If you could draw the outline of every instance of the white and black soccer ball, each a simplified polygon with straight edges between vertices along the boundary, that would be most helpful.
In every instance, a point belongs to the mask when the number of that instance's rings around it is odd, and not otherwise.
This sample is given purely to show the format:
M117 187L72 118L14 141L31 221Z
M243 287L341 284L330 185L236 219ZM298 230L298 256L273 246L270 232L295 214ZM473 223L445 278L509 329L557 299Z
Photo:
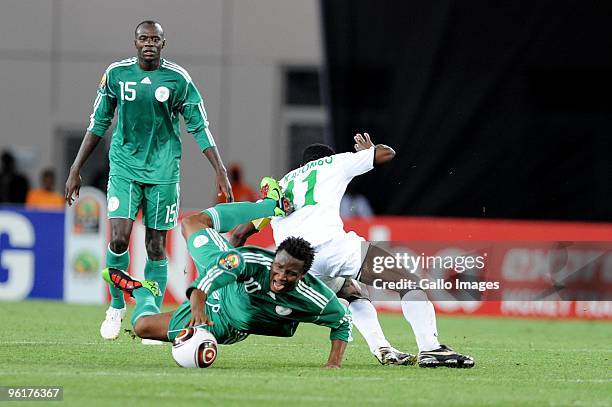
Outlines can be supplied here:
M210 367L216 359L218 351L217 341L213 335L207 330L200 328L186 328L179 333L173 342L172 355L177 364L182 367L189 368L203 368Z

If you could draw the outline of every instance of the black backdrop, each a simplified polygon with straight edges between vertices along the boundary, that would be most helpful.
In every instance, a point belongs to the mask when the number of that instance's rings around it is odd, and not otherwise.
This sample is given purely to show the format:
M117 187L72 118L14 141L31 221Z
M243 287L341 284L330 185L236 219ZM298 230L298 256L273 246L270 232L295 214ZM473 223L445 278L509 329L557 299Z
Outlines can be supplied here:
M356 189L367 196L378 214L539 219L612 220L612 9L612 2L587 0L565 1L506 1L430 0L424 1L322 0L325 46L324 95L332 117L330 140L339 152L352 150L352 133L369 130L375 141L391 145L397 152L396 160L354 181Z

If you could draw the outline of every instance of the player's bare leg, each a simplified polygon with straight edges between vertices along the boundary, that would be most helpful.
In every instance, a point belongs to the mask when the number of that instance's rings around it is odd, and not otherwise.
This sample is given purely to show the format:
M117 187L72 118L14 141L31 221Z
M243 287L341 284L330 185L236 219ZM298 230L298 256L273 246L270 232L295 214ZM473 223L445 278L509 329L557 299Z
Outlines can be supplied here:
M416 356L399 351L390 345L385 336L378 320L377 312L370 300L365 286L354 279L345 279L343 286L336 294L338 297L347 301L353 317L353 322L368 344L371 352L381 364L412 365L416 362Z
M474 366L474 361L472 357L460 354L445 345L441 345L438 340L435 311L425 292L419 289L411 290L401 290L396 290L400 296L403 315L413 329L419 350L418 361L420 367L434 367L443 366L450 367L469 368ZM398 282L413 278L418 284L418 277L398 268L386 268L382 274L374 273L371 269L375 257L387 257L392 256L388 251L374 245L370 245L363 263L359 280L367 285L373 285L375 279L382 279L387 282Z
M111 239L107 249L106 262L107 267L119 270L126 271L129 265L129 254L128 247L133 223L132 219L115 218L110 219L111 235ZM126 314L125 301L122 291L110 285L111 303L106 312L106 316L100 327L100 333L103 338L113 340L119 336L122 321Z
M134 326L134 331L136 335L144 340L153 340L157 341L168 342L168 327L174 311L151 315L146 315L137 319Z

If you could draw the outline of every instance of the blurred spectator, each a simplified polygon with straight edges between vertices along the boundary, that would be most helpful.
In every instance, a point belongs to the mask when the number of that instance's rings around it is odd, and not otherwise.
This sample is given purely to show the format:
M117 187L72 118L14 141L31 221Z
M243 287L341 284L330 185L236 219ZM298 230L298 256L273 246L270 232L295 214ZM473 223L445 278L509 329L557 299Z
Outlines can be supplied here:
M259 199L259 195L247 184L243 181L242 174L242 169L239 163L234 163L229 166L229 178L233 193L235 201L255 201ZM222 195L217 198L217 203L224 203L226 198Z
M29 188L29 182L26 177L16 172L15 158L12 153L7 150L3 150L1 157L0 188L0 203L8 203L21 204L25 203L27 192Z
M373 217L373 211L367 199L364 195L357 193L350 183L340 203L340 216L345 219L359 217Z
M54 190L55 180L55 172L49 168L42 171L40 182L40 188L33 189L28 192L26 201L26 205L31 208L44 209L64 209L65 200L63 196Z

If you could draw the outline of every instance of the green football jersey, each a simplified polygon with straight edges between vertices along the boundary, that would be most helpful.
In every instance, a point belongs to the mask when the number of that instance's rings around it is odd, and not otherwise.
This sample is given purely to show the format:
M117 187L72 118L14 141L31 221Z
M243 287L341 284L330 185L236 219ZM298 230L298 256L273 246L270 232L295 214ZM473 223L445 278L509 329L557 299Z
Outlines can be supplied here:
M351 335L352 321L348 309L339 302L335 294L316 277L306 274L293 290L285 293L275 293L270 290L270 271L274 256L273 252L253 246L244 246L225 253L216 266L199 275L187 291L189 296L191 289L200 289L208 295L207 305L218 311L218 316L238 331L248 334L285 337L293 336L300 322L309 322L331 328L330 339L348 341Z
M162 58L159 69L151 71L142 70L135 57L112 63L105 72L100 83L88 131L98 136L102 137L110 125L116 108L117 112L117 122L113 135L109 153L110 175L122 177L148 184L166 184L178 182L180 175L180 161L182 152L180 135L179 114L184 117L186 128L195 138L201 151L216 144L208 128L207 117L202 98L186 70L174 63Z

